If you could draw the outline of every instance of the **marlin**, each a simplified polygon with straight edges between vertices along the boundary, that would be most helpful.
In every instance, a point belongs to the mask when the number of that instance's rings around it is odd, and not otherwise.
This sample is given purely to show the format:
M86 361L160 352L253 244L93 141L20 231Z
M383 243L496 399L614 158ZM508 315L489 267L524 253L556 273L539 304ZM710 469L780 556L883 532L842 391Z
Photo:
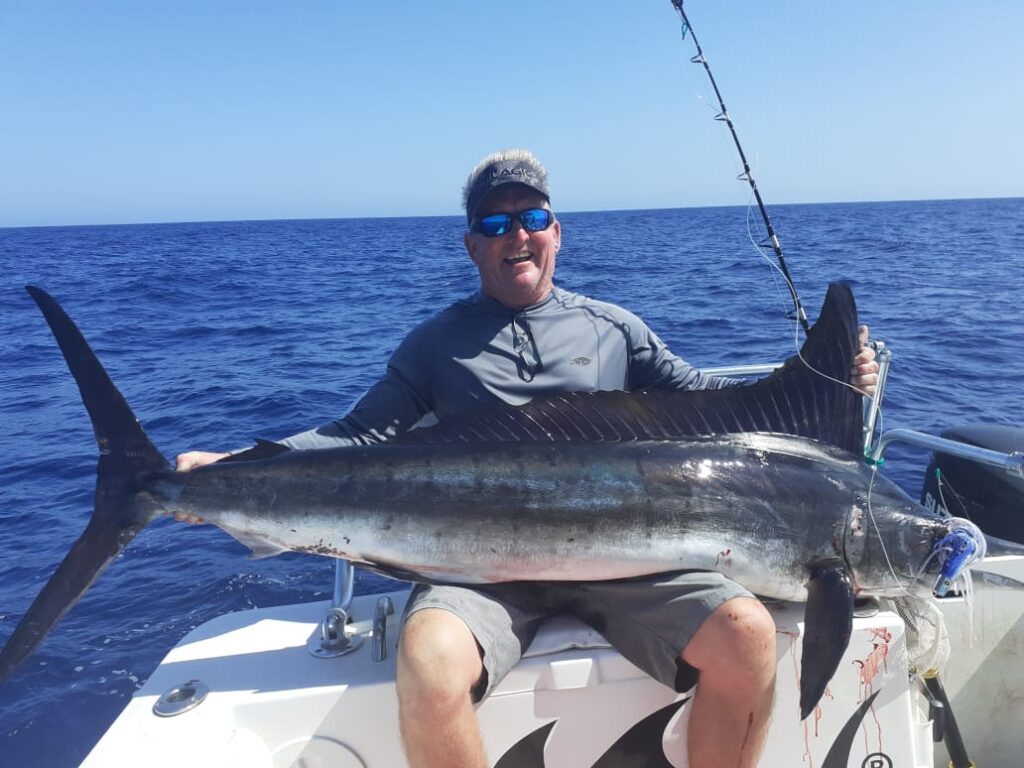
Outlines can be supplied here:
M862 461L862 395L845 383L857 343L857 316L852 291L834 283L801 351L777 371L754 384L718 390L576 393L461 415L376 446L295 452L270 442L191 472L175 472L150 440L73 321L53 298L38 288L27 287L52 329L81 393L100 447L94 512L84 532L14 630L0 654L0 682L10 676L118 553L147 525L161 515L216 525L261 555L287 550L345 558L397 578L438 583L611 580L685 569L718 570L760 596L806 602L801 681L801 717L813 711L849 643L855 596L942 592L984 550L985 539L970 522L934 516ZM1007 543L1002 551L1024 552Z

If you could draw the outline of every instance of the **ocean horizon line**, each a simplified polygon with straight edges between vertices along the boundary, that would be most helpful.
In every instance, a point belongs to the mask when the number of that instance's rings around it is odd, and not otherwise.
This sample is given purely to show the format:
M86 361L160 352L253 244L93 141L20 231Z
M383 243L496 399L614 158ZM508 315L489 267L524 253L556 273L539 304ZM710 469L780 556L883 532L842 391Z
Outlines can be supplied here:
M381 216L279 217L229 219L160 220L138 221L38 224L21 225L15 224L0 225L0 230L51 229L86 227L203 225L262 223L376 220L439 219L462 219L463 213L446 214L412 214ZM843 201L790 202L766 204L768 209L781 208L847 205L853 206L864 205L938 203L1024 200L1024 196L994 196L990 197L968 197ZM682 210L710 210L747 209L756 204L752 201L745 204L676 206L655 207L559 210L558 214L623 213L633 213Z

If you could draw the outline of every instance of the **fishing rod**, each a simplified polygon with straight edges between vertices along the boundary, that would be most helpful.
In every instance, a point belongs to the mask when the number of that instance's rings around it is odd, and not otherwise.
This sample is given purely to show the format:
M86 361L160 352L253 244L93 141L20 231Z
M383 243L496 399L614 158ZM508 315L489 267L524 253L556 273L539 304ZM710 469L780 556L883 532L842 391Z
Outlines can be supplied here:
M684 40L688 31L691 35L697 54L690 59L691 63L703 65L718 101L719 112L714 119L727 124L744 169L737 179L747 181L753 193L767 231L767 240L757 245L762 248L770 244L790 292L795 308L795 314L805 332L809 332L809 324L794 283L787 267L780 242L775 232L743 149L733 122L730 118L718 87L706 58L683 8L683 0L671 0L673 6L680 15L682 23L682 36Z
M793 281L786 265L780 242L775 232L750 167L707 60L683 8L683 0L670 0L682 20L682 38L690 31L697 54L690 59L691 63L703 65L718 101L720 111L715 118L728 126L744 169L738 178L747 181L753 193L766 228L768 240L758 244L759 249L771 245L794 302L796 316L805 332L809 332L809 325ZM932 555L939 555L942 551L946 554L934 592L936 596L945 595L955 579L963 573L968 562L980 552L983 558L985 540L976 529L972 531L965 527L957 527L935 545ZM921 676L930 708L936 721L942 724L946 746L951 758L950 766L957 768L974 766L974 762L969 759L958 727L936 669Z

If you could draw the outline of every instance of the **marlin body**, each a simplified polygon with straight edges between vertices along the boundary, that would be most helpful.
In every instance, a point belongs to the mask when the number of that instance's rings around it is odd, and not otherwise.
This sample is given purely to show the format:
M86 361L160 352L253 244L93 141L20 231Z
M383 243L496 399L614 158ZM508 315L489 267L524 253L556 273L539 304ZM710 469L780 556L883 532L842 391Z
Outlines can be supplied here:
M943 523L920 515L919 508L891 483L877 478L870 499L872 511L896 537L889 542L895 575L866 531L870 471L852 455L816 442L784 435L748 433L677 441L651 440L611 443L455 443L430 446L397 444L351 449L288 452L274 458L201 467L191 473L168 473L150 486L152 499L166 514L211 522L260 553L293 550L347 558L388 574L418 581L465 583L544 580L607 580L685 569L718 570L760 595L801 602L807 599L808 561L845 558L857 590L880 595L913 581Z
M605 580L689 569L720 571L761 596L807 602L801 681L802 717L813 711L849 642L854 595L928 592L927 580L956 577L972 554L948 543L954 532L982 538L972 524L935 517L861 462L861 396L845 383L857 341L856 311L849 287L834 284L801 352L773 375L750 386L706 391L568 394L459 416L377 446L296 452L261 440L254 449L187 473L175 473L150 441L74 323L52 297L31 287L79 386L100 446L95 507L91 522L0 651L0 681L11 675L119 551L152 520L167 513L187 522L211 522L261 554L289 550L343 557L398 578L443 583L555 580Z

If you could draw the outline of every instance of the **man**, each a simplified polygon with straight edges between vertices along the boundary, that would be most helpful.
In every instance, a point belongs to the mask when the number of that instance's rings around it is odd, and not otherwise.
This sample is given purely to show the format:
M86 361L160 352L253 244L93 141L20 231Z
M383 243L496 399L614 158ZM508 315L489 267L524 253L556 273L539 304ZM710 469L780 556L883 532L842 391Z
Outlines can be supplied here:
M569 611L596 627L621 653L658 680L682 692L698 681L690 717L688 750L690 766L754 766L764 741L774 692L775 624L765 608L745 589L716 573L690 572L603 583L507 584L473 588L418 585L410 598L399 646L397 682L403 743L411 766L480 767L487 764L473 708L516 664L545 616ZM719 388L734 382L705 376L674 355L637 317L620 308L558 289L552 282L562 229L551 210L546 169L526 150L508 150L488 156L471 173L463 191L468 224L463 243L480 274L481 291L458 302L413 330L392 357L386 374L343 419L282 441L294 448L315 448L380 442L423 422L503 401L519 404L538 396L570 391ZM868 394L875 384L877 367L870 350L862 350L855 359L850 381ZM194 452L178 456L178 469L186 470L226 455Z

